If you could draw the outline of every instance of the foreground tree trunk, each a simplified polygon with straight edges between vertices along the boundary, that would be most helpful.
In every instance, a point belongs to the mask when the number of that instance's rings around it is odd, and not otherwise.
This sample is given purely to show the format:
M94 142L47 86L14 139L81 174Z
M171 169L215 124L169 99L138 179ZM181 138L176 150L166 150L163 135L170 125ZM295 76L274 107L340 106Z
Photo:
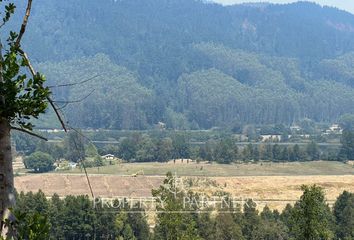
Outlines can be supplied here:
M0 212L1 228L0 230L2 234L4 233L3 224L4 219L8 217L8 209L15 205L14 187L13 172L12 161L11 144L10 133L11 127L7 120L2 118L0 120Z
M65 131L65 125L54 102L50 98L51 92L49 88L44 86L45 81L45 77L34 70L27 55L21 48L21 41L25 33L28 21L30 16L33 0L27 0L26 12L22 22L20 30L18 34L11 33L7 39L7 47L3 48L0 40L0 139L0 234L0 238L6 234L7 230L4 226L4 220L9 219L11 223L15 218L9 215L9 209L15 205L14 182L13 175L11 145L10 132L11 129L27 133L34 136L45 139L32 132L32 125L30 121L32 117L36 118L47 110L47 102L51 105ZM0 20L0 30L8 22L14 13L16 8L15 4L10 1L0 0L1 6L0 14L3 16ZM26 75L22 75L24 67L31 72L32 78L28 78ZM14 233L9 226L8 236L12 237ZM2 53L4 49L6 54ZM7 2L5 6L3 2Z

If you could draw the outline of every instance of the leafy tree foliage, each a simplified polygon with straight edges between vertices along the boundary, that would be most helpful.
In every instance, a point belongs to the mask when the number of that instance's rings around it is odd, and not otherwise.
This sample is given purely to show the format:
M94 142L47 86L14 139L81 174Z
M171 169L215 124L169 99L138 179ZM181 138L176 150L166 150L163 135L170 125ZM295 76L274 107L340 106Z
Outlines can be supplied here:
M189 239L194 240L200 239L198 232L196 228L196 222L192 214L188 213L188 209L184 208L183 199L186 195L177 188L174 181L175 181L171 173L167 173L167 177L164 181L164 185L157 189L152 192L153 196L158 199L158 204L155 210L159 211L157 218L157 222L155 230L155 239L158 240L166 239L167 240L185 240Z
M242 231L242 227L241 229L240 223L236 222L232 214L230 213L219 213L215 218L215 224L213 229L213 233L209 236L206 237L206 239L223 239L227 240L238 239L242 240L246 238L243 237Z
M336 221L337 224L336 229L336 235L337 239L353 239L354 237L354 194L346 191L345 190L338 198L334 206L334 214Z
M55 161L53 157L50 155L46 153L40 152L35 152L30 155L31 156L26 157L25 161L24 162L27 169L33 169L35 172L40 173L46 172L50 171L54 169L54 165L53 165Z
M354 131L344 130L341 139L342 147L340 151L339 156L342 160L353 159L354 159Z
M20 193L18 197L18 202L15 210L22 214L19 219L21 234L26 239L32 240L43 239L93 239L99 237L105 239L131 239L142 240L149 239L150 233L144 214L142 214L143 209L135 208L133 213L126 207L115 208L113 212L109 207L100 204L94 205L92 201L86 196L68 196L61 200L58 195L53 195L52 199L48 200L42 192L34 193L29 193ZM44 238L33 238L33 236L47 236ZM32 234L32 238L28 238L28 234ZM48 235L41 235L42 231ZM130 206L126 203L125 206Z
M328 206L325 202L325 196L322 189L320 187L313 185L315 186L303 186L302 189L304 192L299 201L295 205L292 211L291 216L291 220L290 231L296 239L333 239L334 235L333 230L333 217L330 210Z
M319 160L320 158L320 154L318 146L313 140L312 142L308 144L306 148L306 152L309 157L310 160Z
M74 131L70 131L64 140L65 158L70 161L74 162L78 162L85 159L85 145L83 137L81 136L79 132Z
M339 122L341 126L344 130L348 130L349 131L354 129L354 115L350 114L345 114L340 117Z

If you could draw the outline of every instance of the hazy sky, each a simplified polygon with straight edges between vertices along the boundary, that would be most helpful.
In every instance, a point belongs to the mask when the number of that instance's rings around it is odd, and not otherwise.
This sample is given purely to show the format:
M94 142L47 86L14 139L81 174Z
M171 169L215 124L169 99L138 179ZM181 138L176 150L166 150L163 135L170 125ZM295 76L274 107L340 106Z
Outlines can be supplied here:
M352 13L354 13L354 0L314 0L311 2L315 2L323 5L334 6L338 8L346 10ZM296 0L271 0L267 1L259 0L213 0L216 2L224 4L231 4L247 2L264 2L281 3L285 3L296 2Z

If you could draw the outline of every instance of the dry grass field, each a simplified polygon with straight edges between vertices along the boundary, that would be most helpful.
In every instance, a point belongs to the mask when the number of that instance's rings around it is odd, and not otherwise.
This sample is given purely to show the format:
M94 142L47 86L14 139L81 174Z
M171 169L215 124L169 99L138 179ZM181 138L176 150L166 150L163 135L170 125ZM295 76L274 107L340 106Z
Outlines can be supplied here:
M184 188L211 195L216 192L226 192L237 198L244 199L251 198L257 201L260 208L266 204L273 208L281 209L288 203L292 203L301 196L301 186L315 184L322 186L325 190L328 202L332 203L343 190L354 192L354 175L353 166L334 162L315 162L311 163L265 164L220 165L216 164L177 163L161 164L156 163L128 164L117 165L106 169L100 169L100 174L96 174L97 169L90 169L90 179L95 195L102 197L151 197L151 189L159 187L164 179L164 174L168 171L175 172L184 179ZM46 195L50 196L55 193L64 196L69 194L78 195L90 193L85 176L76 170L69 173L57 173L19 176L14 179L18 191L37 191L41 189ZM141 175L134 177L129 175L143 169L146 176Z
M190 187L197 192L205 192L209 194L219 191L224 191L237 198L244 199L250 198L255 200L260 208L262 208L266 205L272 208L281 210L288 203L293 203L298 200L302 193L301 188L302 185L311 185L315 184L324 188L327 200L329 204L332 204L341 193L346 190L347 191L354 192L354 175L326 175L320 175L316 176L266 176L244 177L218 177L210 178L217 184L211 184L207 187L202 184ZM196 181L203 182L200 178ZM204 182L208 182L205 179Z

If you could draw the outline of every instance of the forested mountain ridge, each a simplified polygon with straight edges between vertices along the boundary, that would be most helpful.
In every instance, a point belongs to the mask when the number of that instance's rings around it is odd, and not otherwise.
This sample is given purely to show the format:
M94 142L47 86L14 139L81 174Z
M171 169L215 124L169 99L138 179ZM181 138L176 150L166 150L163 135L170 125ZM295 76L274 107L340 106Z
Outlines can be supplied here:
M306 2L283 5L264 4L260 5L249 4L226 6L191 0L110 0L98 1L88 0L59 2L54 0L37 0L35 4L33 14L24 45L38 66L48 77L50 85L79 81L94 75L99 75L95 80L79 87L54 89L58 100L74 100L82 98L94 90L90 96L82 102L69 105L66 110L69 121L81 127L124 129L146 129L161 121L167 123L168 127L180 129L210 128L216 126L228 126L234 122L260 124L278 123L291 124L304 118L327 122L336 121L339 116L345 113L353 113L354 97L354 15L343 11ZM19 8L23 8L23 3L19 2Z

